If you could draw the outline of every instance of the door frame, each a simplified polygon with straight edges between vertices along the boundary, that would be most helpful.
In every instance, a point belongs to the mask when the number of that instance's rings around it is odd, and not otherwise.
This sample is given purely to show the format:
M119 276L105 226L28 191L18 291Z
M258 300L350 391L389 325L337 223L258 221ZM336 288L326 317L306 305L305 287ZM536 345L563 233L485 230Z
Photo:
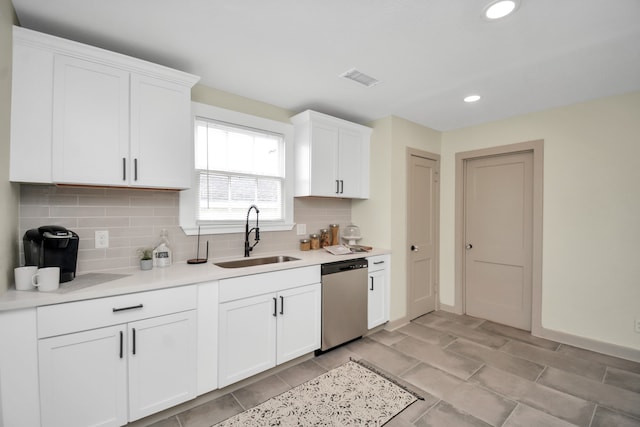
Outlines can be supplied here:
M409 243L411 239L409 225L409 221L411 177L410 169L412 156L422 157L437 162L438 168L438 176L440 177L441 158L439 154L429 152L409 147L406 147L406 154L405 162L406 174L406 194L405 219L406 223L405 234L405 261L406 275L405 318L409 320L410 286L409 281L410 255ZM440 310L440 185L436 185L437 196L435 197L437 206L434 207L435 224L435 257L434 268L436 269L435 274L434 292L435 294L435 310Z
M466 161L474 159L523 152L531 152L533 156L533 189L532 218L533 222L532 257L532 308L531 333L538 336L542 331L541 315L542 307L542 270L543 180L544 140L530 141L463 152L456 153L455 158L455 297L454 310L458 313L465 313L464 253L465 249L464 234L464 220L465 206L464 202L465 186L465 173Z

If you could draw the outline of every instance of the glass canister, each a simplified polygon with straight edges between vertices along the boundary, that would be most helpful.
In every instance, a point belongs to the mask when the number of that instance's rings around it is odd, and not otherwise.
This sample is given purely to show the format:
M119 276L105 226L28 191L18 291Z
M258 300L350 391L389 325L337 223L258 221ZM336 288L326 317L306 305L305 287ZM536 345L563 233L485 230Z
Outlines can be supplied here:
M323 248L327 247L331 245L331 239L330 234L328 229L321 229L320 232L320 246Z
M310 246L312 250L319 249L320 247L320 239L318 234L310 234Z
M338 245L340 244L339 233L339 225L337 224L331 224L330 227L331 238L330 245Z
M300 242L300 250L303 251L309 251L311 247L311 244L309 239L301 239Z

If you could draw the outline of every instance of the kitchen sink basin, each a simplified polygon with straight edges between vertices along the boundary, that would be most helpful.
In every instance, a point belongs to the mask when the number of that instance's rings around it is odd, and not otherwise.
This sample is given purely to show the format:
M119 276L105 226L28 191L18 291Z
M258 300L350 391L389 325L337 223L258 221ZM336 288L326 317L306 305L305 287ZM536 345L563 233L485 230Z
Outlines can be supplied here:
M271 257L253 258L245 258L238 260L217 263L213 263L217 266L224 268L238 268L254 266L286 262L299 260L299 258L288 256L269 256Z

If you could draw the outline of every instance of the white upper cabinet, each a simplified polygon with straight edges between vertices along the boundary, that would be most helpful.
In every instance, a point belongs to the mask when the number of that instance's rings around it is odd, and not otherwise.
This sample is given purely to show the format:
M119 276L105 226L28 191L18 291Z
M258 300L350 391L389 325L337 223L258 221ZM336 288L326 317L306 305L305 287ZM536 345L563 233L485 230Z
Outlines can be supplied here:
M295 193L296 197L311 196L349 198L359 198L364 199L369 197L369 165L371 128L309 110L290 118L295 126L296 182Z
M11 150L10 176L12 181L26 182L184 189L190 186L192 165L192 131L190 109L190 90L199 77L137 59L14 26L14 43Z
M126 185L126 167L129 155L129 73L120 69L76 58L56 54L54 69L53 104L53 182L98 185Z

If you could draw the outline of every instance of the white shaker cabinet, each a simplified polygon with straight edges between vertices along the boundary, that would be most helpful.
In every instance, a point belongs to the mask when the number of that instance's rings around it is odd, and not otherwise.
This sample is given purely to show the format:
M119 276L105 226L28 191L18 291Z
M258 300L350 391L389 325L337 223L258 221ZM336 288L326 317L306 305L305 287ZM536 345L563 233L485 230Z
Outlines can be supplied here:
M10 176L13 181L26 182L178 189L188 188L191 182L192 158L192 133L190 91L198 77L134 58L14 26L13 76L20 76L13 79Z
M296 197L311 196L349 198L369 198L369 165L371 128L363 126L313 111L308 110L290 118L295 127L296 184L295 193Z
M127 176L129 153L129 73L120 69L77 58L56 54L54 70L53 103L53 148L52 152L53 182L94 185L121 185L129 183Z
M120 426L127 423L127 364L124 346L126 330L125 326L115 326L39 340L39 357L41 417L43 427L54 426Z
M314 266L220 280L219 333L219 384L221 388L313 351L320 348L321 338L321 291L319 266Z
M191 87L152 77L132 74L131 79L131 100L130 169L130 184L137 187L156 188L188 188L191 184L193 169L193 154L191 108Z
M368 330L389 321L389 295L390 291L389 287L390 275L390 255L381 255L368 258Z
M196 310L187 311L140 321L128 324L128 364L129 420L133 421L194 398L196 394L197 359L196 354Z
M196 286L191 286L41 307L38 308L38 343L41 415L42 426L120 426L196 397L197 362L196 337L197 330L196 299Z

